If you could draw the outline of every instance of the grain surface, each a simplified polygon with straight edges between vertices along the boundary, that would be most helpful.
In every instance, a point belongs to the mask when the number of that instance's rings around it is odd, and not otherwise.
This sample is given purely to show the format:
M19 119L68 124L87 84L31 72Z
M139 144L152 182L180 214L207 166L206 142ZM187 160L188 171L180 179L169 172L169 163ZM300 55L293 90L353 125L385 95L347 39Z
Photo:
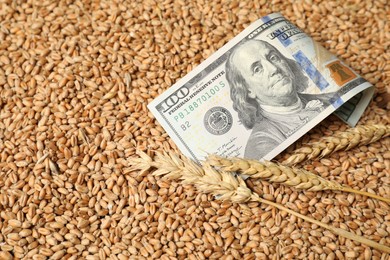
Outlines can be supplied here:
M280 12L330 51L336 54L375 86L377 93L358 125L381 124L389 125L390 43L389 5L386 0L319 1L315 0L283 1L190 0L72 1L22 1L0 0L0 259L252 259L385 259L389 257L379 251L356 242L338 237L320 227L258 202L238 204L219 200L210 195L198 193L192 185L184 185L152 175L147 171L133 176L127 160L139 150L151 155L156 151L178 149L147 109L147 104L258 18L272 12ZM325 191L317 192L299 191L262 180L247 180L247 186L267 199L281 204L293 210L339 228L361 235L381 244L390 245L390 205L358 195ZM340 151L301 166L325 178L353 188L390 197L390 139L386 138L348 151ZM347 126L332 115L276 158L280 162L288 158L294 150L339 131L347 130Z

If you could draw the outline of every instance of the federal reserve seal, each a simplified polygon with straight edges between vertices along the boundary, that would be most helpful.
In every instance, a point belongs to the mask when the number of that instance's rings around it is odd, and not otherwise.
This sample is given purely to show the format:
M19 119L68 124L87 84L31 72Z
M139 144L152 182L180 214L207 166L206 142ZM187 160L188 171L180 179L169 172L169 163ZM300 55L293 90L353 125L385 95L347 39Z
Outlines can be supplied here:
M204 117L204 125L207 131L214 135L222 135L226 133L231 129L232 125L232 121L233 121L231 113L225 108L223 107L213 107L207 111Z

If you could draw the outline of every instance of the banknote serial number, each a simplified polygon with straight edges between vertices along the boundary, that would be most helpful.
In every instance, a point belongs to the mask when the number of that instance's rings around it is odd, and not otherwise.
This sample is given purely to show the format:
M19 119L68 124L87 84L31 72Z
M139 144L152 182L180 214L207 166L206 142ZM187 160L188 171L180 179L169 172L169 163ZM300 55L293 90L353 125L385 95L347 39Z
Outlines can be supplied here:
M161 108L163 113L169 112L168 113L170 116L174 113L187 103L192 99L194 98L205 89L214 84L214 82L225 74L225 71L222 71L217 74L210 80L190 94L190 90L185 86L182 87L163 101L160 105L160 110Z
M225 83L221 80L219 83L210 88L201 95L188 104L178 112L174 115L174 118L175 122L179 122L183 120L188 116L190 115L199 108L203 104L210 99L215 95L223 88L225 87ZM188 129L191 125L187 120L185 123L181 125L181 127L184 131Z

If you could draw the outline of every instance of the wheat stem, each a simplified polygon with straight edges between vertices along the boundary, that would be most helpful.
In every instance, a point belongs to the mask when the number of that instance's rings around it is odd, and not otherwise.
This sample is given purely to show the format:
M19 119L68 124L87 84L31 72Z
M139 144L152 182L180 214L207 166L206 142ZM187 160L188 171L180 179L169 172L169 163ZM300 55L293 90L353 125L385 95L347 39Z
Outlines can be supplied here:
M163 175L171 179L181 179L184 183L194 185L198 191L212 194L219 197L222 200L229 200L235 203L244 203L250 201L255 201L269 205L302 219L322 227L338 235L367 245L390 254L390 247L383 245L371 240L342 229L333 227L308 216L303 215L276 203L263 199L257 194L251 191L241 177L234 177L231 173L223 171L218 171L206 162L202 167L196 164L189 159L183 156L180 157L171 153L169 154L158 154L154 160L147 155L141 152L139 158L130 158L129 162L131 166L131 171L139 171L142 175L152 168L158 168L151 174L160 176Z
M252 195L252 201L256 201L272 206L288 213L304 220L322 227L332 232L333 233L346 238L356 241L387 253L389 253L390 247L383 245L371 240L342 229L331 226L317 220L301 214L296 212L281 205L261 198L256 194Z
M215 167L219 167L221 170L229 172L237 172L241 174L248 175L254 179L258 179L267 180L271 183L277 183L296 188L296 189L300 189L312 191L331 190L349 192L366 196L390 203L390 198L386 198L370 193L353 189L349 187L346 187L334 181L327 180L306 170L294 168L267 161L263 162L239 158L225 158L215 155L209 155L206 162Z
M336 132L331 136L324 137L317 141L300 148L294 151L292 155L281 163L289 166L297 164L306 160L321 158L339 150L348 150L358 146L366 145L377 141L382 138L390 136L390 125L384 125L378 124L369 126L367 125L354 127L342 132Z
M382 197L378 195L371 193L359 190L356 190L349 187L343 186L341 186L339 190L341 191L353 193L358 194L360 195L369 197L390 203L390 199Z

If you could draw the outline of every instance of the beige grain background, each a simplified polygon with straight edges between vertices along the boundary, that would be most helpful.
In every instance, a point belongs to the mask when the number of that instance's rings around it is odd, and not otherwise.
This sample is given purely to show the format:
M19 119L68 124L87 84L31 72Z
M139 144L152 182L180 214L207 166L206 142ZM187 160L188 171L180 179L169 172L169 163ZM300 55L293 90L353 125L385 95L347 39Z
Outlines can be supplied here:
M151 1L38 1L32 0L22 1L0 0L0 259L389 259L388 255L335 235L316 226L259 203L237 204L219 201L210 196L197 193L193 187L151 176L141 177L130 171L127 159L138 149L151 154L155 151L174 150L175 146L147 109L147 104L256 19L272 12L280 12L376 86L377 95L358 124L389 123L390 53L390 5L386 0L304 1L243 1L233 0L211 1ZM248 183L255 191L298 212L369 238L390 246L390 205L357 195L338 192L306 192L258 181ZM359 189L390 197L390 137L378 142L302 165L326 178ZM348 127L332 115L276 159L282 161L296 147L338 130L343 130Z

